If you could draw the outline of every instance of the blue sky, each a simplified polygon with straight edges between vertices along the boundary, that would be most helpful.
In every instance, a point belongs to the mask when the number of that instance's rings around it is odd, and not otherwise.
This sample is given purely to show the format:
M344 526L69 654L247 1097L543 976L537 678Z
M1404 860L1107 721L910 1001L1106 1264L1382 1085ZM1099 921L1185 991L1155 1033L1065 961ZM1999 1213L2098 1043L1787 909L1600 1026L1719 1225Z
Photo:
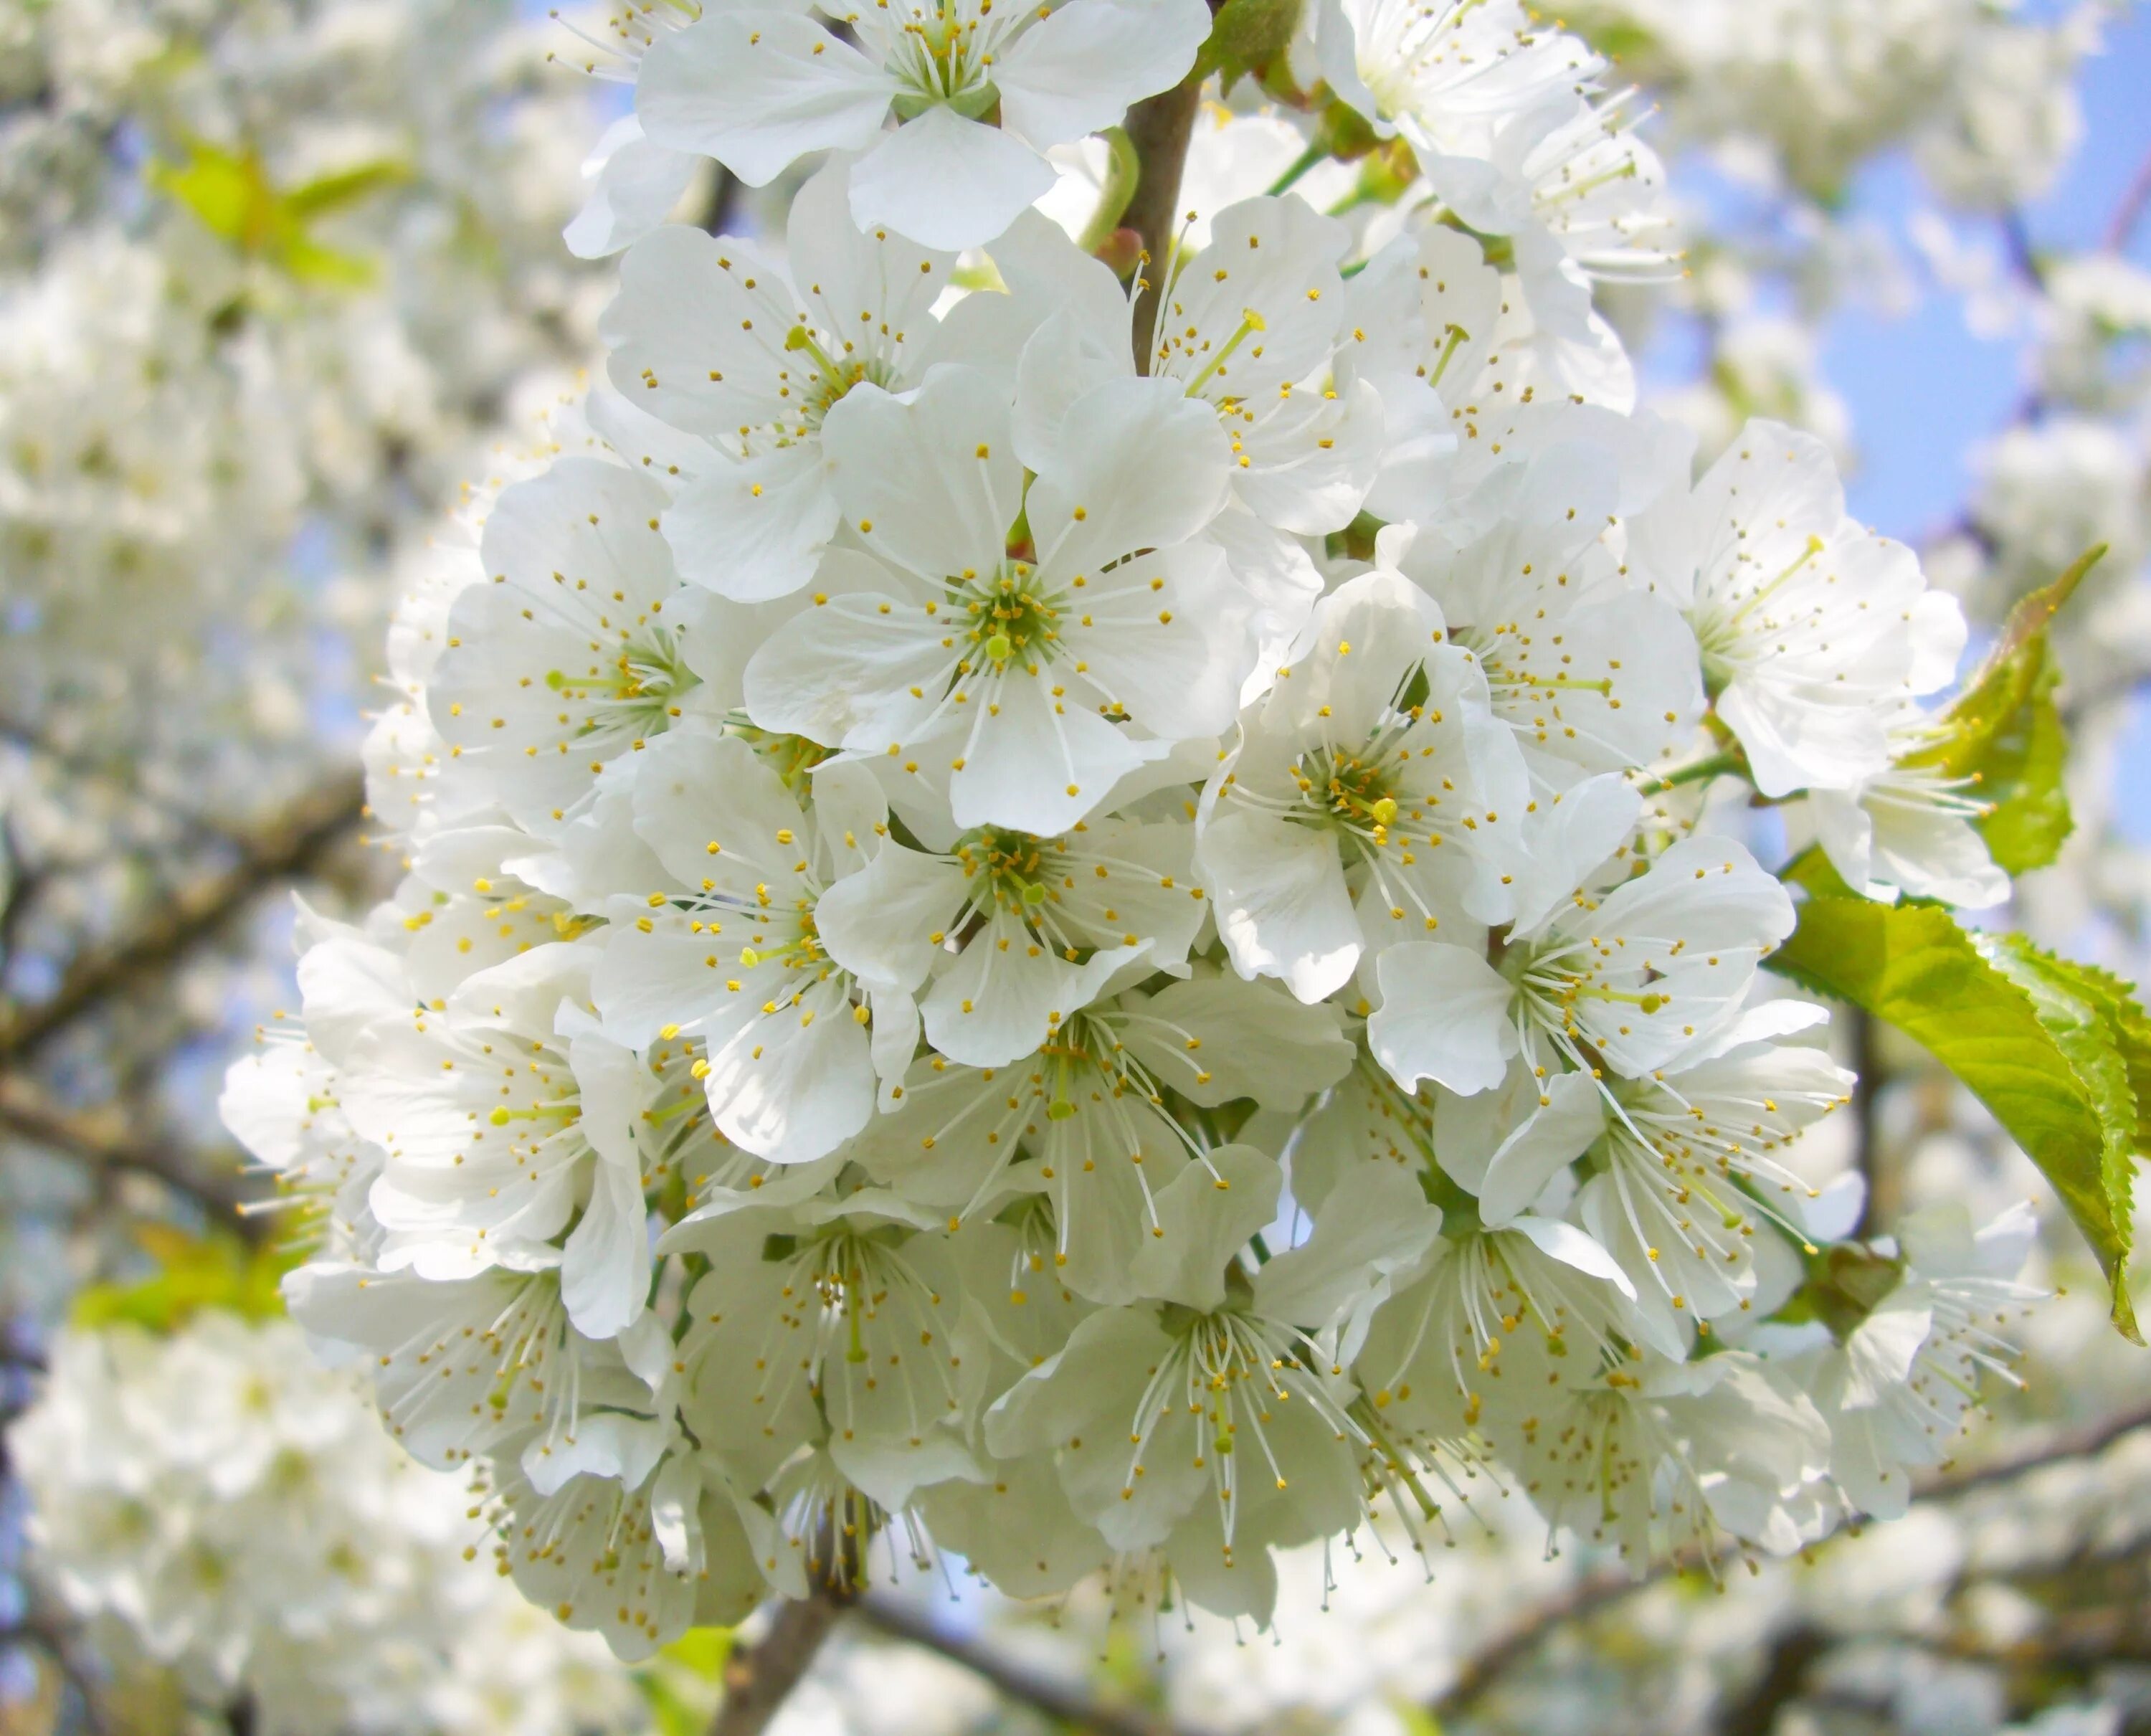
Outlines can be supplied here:
M1824 373L1850 406L1861 463L1848 488L1852 511L1889 534L1911 538L1949 519L1966 495L1971 448L2007 420L2022 387L2017 348L2007 342L1984 342L1968 332L1958 300L1936 294L1908 316L1890 320L1864 309L1848 310L1834 322L1823 357ZM2080 81L2085 117L2083 141L2055 188L2025 214L2035 247L2078 249L2096 245L2117 203L2151 146L2151 11L2139 11L2111 27L2105 53L2085 63ZM1856 190L1855 206L1899 230L1921 199L1917 178L1900 158L1878 162ZM2151 222L2140 226L2131 256L2151 264Z

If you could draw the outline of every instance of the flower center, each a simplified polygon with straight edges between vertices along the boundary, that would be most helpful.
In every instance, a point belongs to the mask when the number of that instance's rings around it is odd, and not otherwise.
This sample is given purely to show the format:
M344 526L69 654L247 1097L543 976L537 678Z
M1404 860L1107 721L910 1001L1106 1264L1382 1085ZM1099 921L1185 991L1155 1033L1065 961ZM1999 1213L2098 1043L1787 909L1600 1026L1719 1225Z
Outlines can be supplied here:
M1045 588L1038 569L1026 561L1006 561L992 577L949 580L955 602L969 619L964 635L972 649L959 667L968 671L1005 671L1014 663L1035 676L1055 655L1060 638L1059 622L1065 599Z
M544 684L563 699L585 708L579 734L617 731L642 736L661 732L677 713L676 700L701 682L685 662L678 635L669 627L657 625L626 640L610 666L593 665L586 672L577 676L556 669L547 671Z
M1049 899L1049 888L1041 877L1046 851L1041 842L1028 834L988 827L978 828L957 841L953 853L962 866L966 879L974 883L970 892L971 903L982 913L994 906L1028 919Z
M833 750L803 736L762 731L747 721L744 711L736 711L726 716L726 732L744 741L762 762L774 770L787 788L797 794L810 787L811 773Z
M893 99L899 120L911 119L931 107L946 105L974 119L985 118L1000 102L989 71L996 46L1006 33L986 22L992 10L992 0L980 0L974 12L961 0L935 0L930 10L914 5L911 18L902 23L890 58L889 70L907 85ZM1020 24L1023 16L1020 8L1010 15Z
M817 372L798 386L802 434L819 429L829 410L854 387L863 382L887 387L895 380L896 369L889 360L881 356L860 357L853 353L853 345L844 342L842 355L833 355L803 322L791 328L783 343L787 352L804 353L813 362Z
M1303 823L1368 834L1378 846L1386 842L1387 829L1399 812L1399 802L1391 791L1389 769L1377 758L1339 747L1319 748L1303 756L1295 772L1303 809L1296 817Z

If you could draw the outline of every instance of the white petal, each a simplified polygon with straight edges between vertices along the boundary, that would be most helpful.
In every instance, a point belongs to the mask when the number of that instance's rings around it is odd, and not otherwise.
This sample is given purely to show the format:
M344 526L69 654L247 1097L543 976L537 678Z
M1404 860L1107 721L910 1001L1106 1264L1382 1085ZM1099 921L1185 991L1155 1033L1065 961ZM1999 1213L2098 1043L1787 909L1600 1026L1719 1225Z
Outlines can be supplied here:
M1051 694L1052 671L1035 676L1010 663L1010 671L989 689L999 714L974 718L969 741L961 746L963 765L950 778L951 807L958 826L1000 825L1048 838L1066 831L1103 801L1116 781L1143 763L1146 754L1117 727L1084 706L1065 706Z
M1570 1072L1546 1081L1544 1095L1547 1100L1495 1152L1480 1192L1480 1217L1491 1227L1506 1223L1530 1208L1555 1175L1587 1148L1603 1130L1604 1118L1598 1089L1587 1076Z
M1806 787L1849 788L1885 769L1890 761L1887 733L1881 715L1857 695L1842 701L1814 697L1807 690L1785 687L1745 676L1734 681L1718 698L1718 714L1740 740L1759 790L1766 796L1782 797Z
M597 1159L583 1217L567 1238L560 1268L561 1299L577 1329L593 1339L610 1339L625 1329L643 1311L651 1266L639 1151L635 1134L641 1104L641 1070L632 1053L593 1030L572 1036L568 1048L581 1101L581 1126Z
M1264 1314L1318 1333L1338 1323L1349 1313L1362 1326L1396 1277L1412 1269L1430 1246L1441 1222L1440 1211L1428 1202L1414 1174L1399 1166L1384 1162L1352 1174L1329 1194L1310 1241L1271 1260L1255 1274L1255 1306ZM1342 1359L1349 1359L1357 1346L1340 1346Z
M1130 377L1102 385L1069 407L1054 469L1040 474L1029 496L1028 514L1042 568L1057 576L1096 574L1101 564L1138 549L1176 544L1196 534L1222 509L1229 493L1229 445L1208 405L1188 399L1174 382Z
M722 464L679 493L660 521L683 578L735 600L760 603L795 592L813 578L821 552L838 526L838 507L817 447L803 443L736 464Z
M1118 701L1137 724L1166 742L1215 736L1230 726L1253 666L1253 600L1232 580L1221 549L1199 541L1151 550L1092 584L1091 610L1067 612L1061 625L1064 641L1075 659L1087 663L1093 691ZM1065 657L1048 672L1066 670Z
M711 10L684 30L660 34L640 62L635 104L646 134L661 145L716 157L750 185L763 186L802 155L817 149L863 149L880 129L897 82L853 48L807 18L771 10Z
M1815 790L1809 794L1807 812L1816 838L1839 875L1855 893L1868 893L1873 869L1873 823L1854 791Z
M1641 799L1621 777L1608 774L1584 781L1550 803L1542 802L1531 828L1516 898L1516 929L1521 934L1546 921L1628 838L1642 810Z
M787 228L788 274L815 310L824 332L847 337L865 327L880 327L890 342L897 333L911 341L925 337L935 327L931 311L937 299L948 290L954 255L924 249L908 238L880 230L865 230L848 219L850 195L848 164L837 158L808 180L792 202Z
M1151 998L1126 995L1116 1005L1129 1016L1121 1040L1155 1078L1201 1106L1212 1107L1243 1097L1282 1111L1298 1111L1311 1096L1342 1079L1350 1068L1353 1049L1341 1031L1334 1006L1304 1004L1278 989L1226 974L1171 984Z
M594 259L615 253L660 225L685 193L696 165L695 156L647 141L633 115L615 122L606 133L585 172L595 182L580 210L562 235L569 252L580 259Z
M1020 920L997 908L986 926L970 939L959 959L938 980L920 1009L928 1040L935 1050L954 1061L979 1067L1003 1067L1035 1052L1067 1016L1095 1000L1128 963L1147 954L1148 947L1101 949L1081 964L1070 962L1035 941Z
M1218 1308L1225 1303L1225 1268L1253 1236L1274 1219L1283 1186L1283 1172L1274 1160L1251 1146L1231 1144L1210 1153L1207 1162L1191 1162L1154 1197L1156 1225L1163 1234L1146 1240L1133 1262L1132 1277L1140 1294L1206 1313Z
M1361 941L1334 834L1261 815L1229 812L1211 822L1197 845L1220 929L1236 970L1244 978L1268 975L1283 979L1303 1002L1321 1001L1349 979L1360 954Z
M920 577L938 590L949 577L968 570L989 575L1004 559L1007 534L1023 505L1023 471L1012 438L1007 396L990 377L974 368L941 368L908 401L868 387L857 387L832 409L823 426L823 442L846 524L878 557Z
M854 220L864 230L883 224L925 246L953 251L986 245L1005 231L1022 211L1053 187L1055 174L1044 158L1011 134L966 118L937 104L884 137L852 170L850 203Z
M890 843L861 872L847 877L825 892L815 908L815 920L820 937L833 959L869 984L912 991L924 983L939 950L929 937L949 927L964 909L966 893L962 870L957 864Z
M955 658L940 644L945 630L908 599L868 592L836 596L793 617L761 645L747 665L743 682L745 709L757 727L828 744L863 745L875 752L906 739L939 701Z
M1363 379L1339 387L1334 397L1308 391L1281 402L1242 433L1243 463L1235 478L1238 495L1264 522L1297 534L1321 534L1344 529L1359 511L1373 483L1386 441L1383 402L1374 385Z
M1060 144L1118 124L1129 104L1174 86L1187 73L1211 28L1210 13L1201 0L1072 0L1022 33L994 67L995 84L1001 95L1005 124L1039 147Z
M1968 819L1937 810L1892 806L1876 817L1875 825L1875 878L1921 897L1940 899L1965 909L1992 908L2010 896L2010 878L1995 863L1981 834Z
M1497 1086L1506 1075L1507 1058L1518 1050L1518 1035L1509 1017L1515 988L1482 958L1459 946L1416 941L1394 946L1383 952L1376 967L1384 1001L1369 1020L1368 1035L1371 1049L1394 1079L1409 1091L1427 1077L1464 1096Z
M1525 1235L1542 1253L1587 1274L1610 1282L1632 1303L1637 1294L1630 1279L1608 1252L1585 1232L1563 1222L1526 1215L1512 1221L1506 1228Z
M1027 467L1039 472L1060 464L1063 430L1070 409L1095 389L1129 373L1131 364L1125 311L1116 319L1094 321L1086 307L1067 306L1055 310L1040 324L1021 350L1017 368L1015 428L1019 452Z

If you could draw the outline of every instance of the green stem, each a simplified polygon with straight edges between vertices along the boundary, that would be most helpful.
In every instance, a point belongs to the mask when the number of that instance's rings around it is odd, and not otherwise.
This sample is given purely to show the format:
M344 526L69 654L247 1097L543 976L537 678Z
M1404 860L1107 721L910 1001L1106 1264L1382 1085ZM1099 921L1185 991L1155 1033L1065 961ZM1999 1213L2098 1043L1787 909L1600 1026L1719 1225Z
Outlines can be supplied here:
M1744 757L1739 750L1733 749L1714 754L1668 772L1659 779L1658 788L1668 789L1699 781L1706 781L1721 775L1744 772Z
M1286 192L1309 171L1329 157L1329 152L1326 144L1318 141L1309 145L1278 178L1267 190L1267 196L1276 197Z

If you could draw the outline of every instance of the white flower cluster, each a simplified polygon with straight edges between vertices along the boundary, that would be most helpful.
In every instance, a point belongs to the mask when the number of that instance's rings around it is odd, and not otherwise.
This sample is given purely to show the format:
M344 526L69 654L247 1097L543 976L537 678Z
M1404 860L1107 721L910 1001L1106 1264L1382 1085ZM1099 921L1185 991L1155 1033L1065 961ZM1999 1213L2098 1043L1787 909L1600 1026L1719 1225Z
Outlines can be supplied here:
M1570 18L1647 81L1675 87L1675 122L1689 136L1744 138L1767 142L1793 184L1816 195L1841 190L1860 163L1885 147L1908 139L1929 178L1954 201L1997 208L2042 192L2077 141L2083 125L2072 78L2078 58L2096 46L2107 8L2079 3L2037 8L1981 0L1583 0Z
M377 620L378 549L454 469L519 374L559 361L588 324L589 278L557 249L584 109L574 90L537 91L538 39L504 3L306 0L210 8L184 0L99 0L26 10L12 64L38 98L11 106L0 145L0 552L9 576L9 631L0 648L13 729L72 747L110 752L146 714L159 724L137 759L183 764L183 777L243 786L308 745L319 631L342 619Z
M1696 482L1686 438L1630 407L1627 362L1590 301L1593 276L1662 265L1657 166L1613 115L1587 49L1503 1L1337 0L1311 8L1305 47L1371 130L1404 140L1424 177L1374 230L1323 216L1288 191L1207 213L1207 241L1160 260L1155 335L1136 352L1129 289L1025 202L1050 190L1040 155L1184 76L1204 33L1201 0L1082 0L1016 13L944 0L866 13L840 38L792 7L714 6L676 31L637 11L639 150L713 153L750 181L832 150L793 201L786 248L662 226L634 243L605 327L614 388L589 411L605 443L478 502L481 534L408 602L390 650L399 694L369 751L374 809L404 843L405 883L361 926L308 923L302 1020L234 1071L226 1118L331 1226L286 1293L310 1331L362 1351L390 1430L423 1461L486 1465L504 1562L534 1600L640 1656L684 1629L939 1542L1012 1594L1055 1592L1098 1566L1263 1621L1275 1597L1272 1551L1355 1530L1379 1501L1435 1536L1450 1492L1486 1473L1628 1556L1721 1531L1779 1552L1940 1457L1998 1343L2022 1234L1843 1247L1857 1197L1813 1187L1794 1142L1853 1083L1804 1032L1822 1010L1756 995L1758 965L1794 929L1791 898L1705 805L1723 774L1771 803L1799 801L1852 888L1987 903L2005 893L1962 792L1914 761L1965 630L1909 552L1850 521L1825 450L1757 422ZM1799 1292L1798 1344L1755 1333Z
M560 1635L468 1549L470 1492L464 1480L419 1468L383 1436L354 1378L318 1367L296 1327L206 1310L167 1339L129 1326L63 1334L40 1403L8 1431L8 1452L32 1498L32 1533L42 1572L74 1616L92 1622L107 1658L174 1668L195 1698L214 1707L251 1697L258 1728L282 1736L374 1732L547 1736L638 1727L640 1702L627 1677L597 1641Z

